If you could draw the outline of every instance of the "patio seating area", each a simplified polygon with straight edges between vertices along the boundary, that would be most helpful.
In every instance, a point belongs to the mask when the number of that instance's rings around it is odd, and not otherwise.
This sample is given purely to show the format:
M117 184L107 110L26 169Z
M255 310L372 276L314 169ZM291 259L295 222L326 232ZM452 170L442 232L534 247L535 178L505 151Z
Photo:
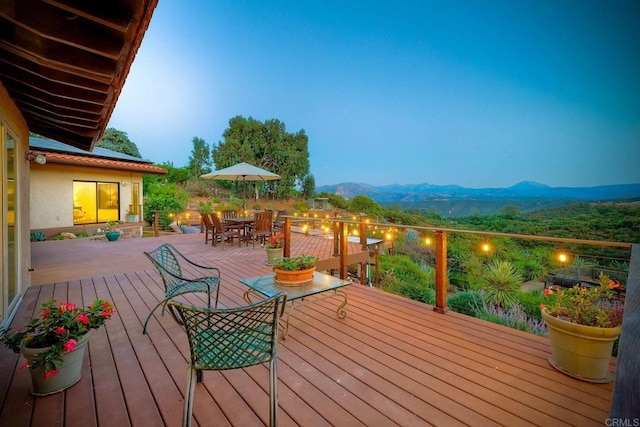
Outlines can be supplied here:
M291 316L288 339L280 341L278 351L279 426L491 425L602 426L609 415L613 385L580 382L554 370L547 361L550 353L549 340L452 312L437 314L430 306L355 283L342 289L348 296L345 319L336 317L337 300L323 299L296 309ZM12 325L20 325L32 318L42 302L52 297L86 305L98 298L114 301L116 313L101 329L92 332L80 382L66 391L51 396L35 398L29 394L29 371L15 369L22 363L19 356L2 347L0 351L0 425L24 426L77 425L104 425L175 426L181 423L190 352L185 332L170 315L157 310L149 323L147 336L141 333L148 312L166 297L160 276L142 253L168 242L197 263L221 269L219 302L226 307L243 305L246 288L239 280L270 273L263 250L249 246L211 247L200 233L152 238L105 241L51 241L32 243L33 281L39 285L29 288ZM205 372L203 383L197 383L193 405L194 424L202 426L236 425L241 426L266 425L269 421L269 372L267 364L237 370ZM291 255L303 253L329 258L334 242L320 237L294 235ZM205 293L178 295L177 300L206 306Z

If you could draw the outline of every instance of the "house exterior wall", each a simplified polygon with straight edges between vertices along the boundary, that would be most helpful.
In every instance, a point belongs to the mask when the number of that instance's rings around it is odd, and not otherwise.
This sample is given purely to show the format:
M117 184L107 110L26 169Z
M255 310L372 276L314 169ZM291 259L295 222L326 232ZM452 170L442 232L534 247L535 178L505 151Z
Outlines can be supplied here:
M31 215L30 228L39 230L53 228L74 226L73 217L73 181L82 181L111 182L119 183L119 220L124 221L130 204L132 204L131 195L131 184L136 182L140 183L140 190L142 194L142 174L136 172L69 165L48 163L41 165L33 163L31 167L31 184L30 193ZM142 203L141 199L135 203Z
M6 214L8 207L4 205L8 190L5 184L5 175L0 170L0 187L2 193L0 199L0 272L0 326L6 321L15 305L16 301L10 307L9 302L5 300L5 288L8 275L7 257L9 249L8 237L4 235L7 223L11 220L15 220L15 241L10 244L14 245L17 265L16 274L14 278L18 294L22 296L30 285L31 281L29 270L31 259L29 232L29 206L30 200L28 196L29 188L29 163L25 158L29 145L28 130L25 120L0 81L0 142L3 150L7 131L15 140L16 169L15 174L15 189L16 203L15 208L16 216L11 219ZM0 157L4 162L4 153Z

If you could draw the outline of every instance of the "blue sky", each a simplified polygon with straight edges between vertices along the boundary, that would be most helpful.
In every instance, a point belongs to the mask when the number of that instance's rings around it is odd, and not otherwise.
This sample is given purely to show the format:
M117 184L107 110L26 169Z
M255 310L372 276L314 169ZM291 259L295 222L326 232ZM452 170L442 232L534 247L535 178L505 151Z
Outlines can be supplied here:
M342 1L160 0L108 126L127 132L144 157L158 163L170 161L176 166L186 166L195 135L213 146L221 141L229 119L237 115L263 120L275 118L285 123L289 133L304 129L309 138L310 164L317 186L350 181L376 185L422 183L462 185L468 187L507 187L522 181L534 181L553 186L587 186L640 183L640 2L619 0L541 1Z

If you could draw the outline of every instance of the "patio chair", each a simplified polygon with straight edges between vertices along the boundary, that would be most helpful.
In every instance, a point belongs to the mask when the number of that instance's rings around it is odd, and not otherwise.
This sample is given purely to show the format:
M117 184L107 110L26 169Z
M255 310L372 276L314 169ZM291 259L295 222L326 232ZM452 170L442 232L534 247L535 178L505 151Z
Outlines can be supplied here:
M238 246L242 245L241 244L241 229L245 229L242 225L234 224L226 224L222 223L221 219L215 214L211 214L210 216L214 229L213 237L212 246L217 246L218 238L223 246L225 240L228 240L231 246L233 245L233 241L236 237L238 240Z
M211 237L212 241L212 245L213 245L213 241L215 230L213 224L209 215L205 213L200 213L201 217L202 223L204 227L205 239L205 244L207 244L210 237Z
M207 293L207 307L211 307L211 300L212 292L215 292L214 299L214 307L216 307L219 293L220 275L220 271L218 268L199 265L188 259L170 244L164 244L149 252L143 252L150 260L161 276L165 287L165 298L159 302L150 312L145 321L142 334L146 334L147 325L154 311L162 305L162 315L169 300L179 295L190 293ZM183 267L191 272L187 276L183 271Z
M271 236L272 232L272 212L259 212L254 214L254 219L253 223L247 225L245 240L248 247L248 241L252 240L254 249L257 240L260 240L263 245L267 237Z
M235 308L221 309L198 308L173 301L168 302L169 309L177 322L185 327L191 353L189 363L183 410L183 426L191 426L196 381L202 383L204 370L227 370L247 367L269 362L270 379L269 384L270 408L270 426L277 426L277 363L278 321L286 302L286 294L281 292L271 298L252 304Z
M276 212L273 219L273 223L272 230L275 231L283 231L284 229L284 218L281 216L289 214L286 212L288 211L276 211Z
M229 218L237 218L238 216L238 212L235 210L225 210L221 212L222 221L223 223L227 222L225 220Z

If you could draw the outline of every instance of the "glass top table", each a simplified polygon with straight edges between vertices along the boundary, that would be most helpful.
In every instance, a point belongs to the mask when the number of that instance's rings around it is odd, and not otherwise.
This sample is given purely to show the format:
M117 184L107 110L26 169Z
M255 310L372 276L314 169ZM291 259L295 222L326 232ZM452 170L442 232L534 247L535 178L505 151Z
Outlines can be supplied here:
M249 288L244 292L243 297L248 303L252 303L251 294L257 294L266 297L271 297L280 292L285 292L287 295L287 302L291 303L286 311L286 315L283 327L284 331L283 338L287 338L290 315L296 305L302 304L306 298L313 296L318 296L322 298L339 297L343 299L336 311L337 318L345 319L347 313L344 308L347 303L347 295L341 288L350 285L351 281L342 279L314 271L314 275L312 283L302 286L281 286L274 283L274 274L240 279L240 282ZM319 298L314 298L310 301L317 301Z

